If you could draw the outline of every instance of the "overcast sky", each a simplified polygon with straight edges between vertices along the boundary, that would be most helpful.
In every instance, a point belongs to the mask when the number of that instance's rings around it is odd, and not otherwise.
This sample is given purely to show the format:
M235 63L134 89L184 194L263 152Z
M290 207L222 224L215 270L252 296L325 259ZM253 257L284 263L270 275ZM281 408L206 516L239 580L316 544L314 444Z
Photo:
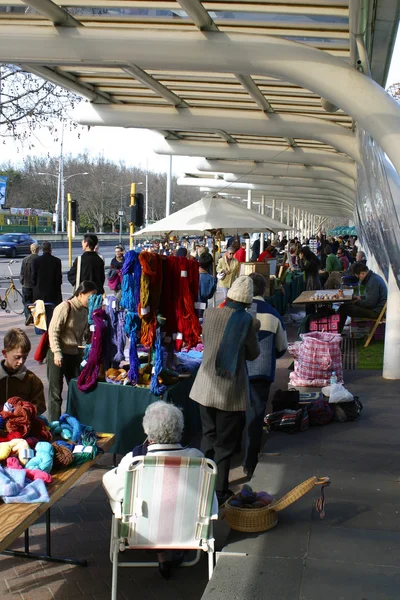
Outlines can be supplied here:
M96 127L87 132L87 128L79 128L80 134L79 138L77 131L72 131L65 130L64 141L64 154L77 154L87 150L91 156L101 155L116 162L122 160L127 164L158 172L166 172L168 167L168 157L156 155L152 150L156 134L146 130L100 127ZM60 151L60 144L55 142L49 131L44 127L31 141L35 148L29 149L27 143L23 146L9 139L5 143L0 145L0 163L8 161L20 163L27 155L45 155L58 156ZM398 34L388 79L387 88L393 83L400 82L400 38ZM196 158L173 157L173 170L176 175L195 170Z

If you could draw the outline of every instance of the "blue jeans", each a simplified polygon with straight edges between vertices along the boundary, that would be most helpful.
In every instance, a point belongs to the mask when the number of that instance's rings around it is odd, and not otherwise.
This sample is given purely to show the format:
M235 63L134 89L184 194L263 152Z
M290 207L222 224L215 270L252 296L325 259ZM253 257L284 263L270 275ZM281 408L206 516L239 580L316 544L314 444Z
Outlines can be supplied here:
M266 413L266 407L269 395L271 382L259 379L260 380L250 380L250 405L246 412L246 451L243 466L253 472L258 462L258 456L260 452L262 439L264 418Z

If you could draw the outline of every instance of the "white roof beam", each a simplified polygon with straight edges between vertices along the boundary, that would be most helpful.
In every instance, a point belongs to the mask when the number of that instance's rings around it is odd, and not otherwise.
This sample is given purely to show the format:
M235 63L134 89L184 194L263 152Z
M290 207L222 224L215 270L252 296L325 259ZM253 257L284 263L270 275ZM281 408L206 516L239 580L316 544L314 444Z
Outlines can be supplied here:
M79 82L78 79L71 75L65 73L61 74L45 66L20 64L20 67L24 70L28 71L55 84L70 90L88 99L92 102L101 103L110 103L121 104L121 102L112 98L110 95L105 92L95 91L93 86L88 84Z
M355 136L353 132L332 122L327 122L320 119L294 114L271 114L269 120L265 119L262 113L250 111L198 108L193 107L181 110L168 107L161 107L126 105L116 107L112 105L106 105L84 104L77 107L73 112L73 118L80 124L90 126L113 126L169 130L205 132L221 129L234 136L238 134L249 135L260 135L281 137L287 135L304 139L312 139L329 145L341 152L346 154L358 162L360 158Z
M138 67L137 65L131 64L123 67L123 70L130 75L160 96L176 108L184 108L189 106L184 100L160 83L150 75Z
M255 83L250 75L240 74L236 73L235 76L241 84L246 90L256 103L259 108L266 114L270 113L274 113L274 109L273 109L268 101Z
M218 31L218 29L207 11L203 6L202 3L197 0L178 0L178 2L183 9L188 15L189 17L200 31Z
M301 148L293 149L289 147L285 148L281 146L271 146L261 147L255 144L241 144L229 145L217 142L207 144L193 141L169 141L160 136L160 140L152 149L157 153L163 155L183 156L204 157L209 160L216 159L256 161L262 163L281 163L320 166L328 167L344 174L356 181L357 171L355 163L346 156L324 150Z
M256 184L274 186L279 186L284 188L289 187L296 187L300 188L305 187L316 187L329 190L334 192L336 191L349 198L353 198L355 191L351 191L347 188L338 183L327 181L323 179L318 179L318 180L296 177L292 177L288 176L284 177L279 177L271 176L271 177L248 175L224 174L224 180L228 182L234 182L239 181L251 184Z
M340 58L307 45L298 43L279 37L238 33L200 32L194 31L176 32L168 30L148 29L133 32L128 28L87 27L41 28L33 26L4 26L0 40L0 62L78 65L110 63L121 64L133 61L143 69L232 73L275 77L286 80L309 90L338 106L359 123L370 134L386 153L396 168L400 173L400 155L398 151L400 140L399 128L392 125L400 122L400 106L377 84Z
M268 191L273 194L288 195L293 195L294 191L296 195L309 197L313 196L335 198L341 201L353 203L353 197L338 191L327 190L311 184L309 187L305 187L294 189L284 189L284 185L280 191L276 186L261 184L255 184L244 182L228 182L218 179L210 179L193 177L181 177L177 179L179 185L185 185L191 187L207 187L211 189L247 190L262 191Z
M62 8L50 0L23 0L23 3L35 9L38 13L47 18L54 23L54 25L65 27L82 27L82 23L77 20L66 10Z
M158 133L162 134L165 140L178 140L182 139L181 136L174 132L173 132L166 130L160 130Z
M215 130L215 133L218 135L229 144L233 144L237 143L235 139L230 135L226 132L222 130Z
M301 177L302 178L309 178L317 180L322 179L328 181L337 182L346 187L351 191L355 191L355 185L354 180L347 176L340 174L335 170L331 168L327 168L292 164L264 163L256 162L213 160L208 161L203 158L197 162L196 169L202 172L225 173L238 175L251 173L251 176Z

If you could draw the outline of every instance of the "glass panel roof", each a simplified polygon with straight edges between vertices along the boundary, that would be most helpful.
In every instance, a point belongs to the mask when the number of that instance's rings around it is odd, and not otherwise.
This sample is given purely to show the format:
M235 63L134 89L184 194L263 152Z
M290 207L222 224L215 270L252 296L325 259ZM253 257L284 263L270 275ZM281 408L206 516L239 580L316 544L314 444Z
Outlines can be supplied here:
M233 2L215 0L186 2L147 0L68 0L65 5L56 0L55 5L72 15L82 27L101 28L106 37L108 29L128 28L132 35L146 28L179 32L199 30L198 15L207 11L214 31L224 33L247 33L252 35L280 37L328 52L345 60L349 60L349 13L348 0L298 0L294 3L287 0L259 1L243 0ZM335 123L347 129L352 126L352 120L340 110L334 113L326 112L321 104L321 98L312 91L275 77L253 74L250 87L242 84L240 78L234 73L198 72L152 69L145 72L129 71L127 64L110 64L93 61L93 65L42 65L54 71L57 78L64 77L66 86L71 79L85 89L99 93L111 102L147 108L152 106L159 111L177 105L181 100L186 107L199 110L245 111L249 114L262 111L309 116ZM237 142L254 146L281 146L285 149L291 144L306 148L318 148L335 152L331 146L312 140L296 140L280 137L233 135L229 132L182 132L173 130L164 132L165 136L205 144L231 144ZM0 29L7 25L55 27L46 12L47 0L34 3L38 10L31 8L28 0L0 0Z

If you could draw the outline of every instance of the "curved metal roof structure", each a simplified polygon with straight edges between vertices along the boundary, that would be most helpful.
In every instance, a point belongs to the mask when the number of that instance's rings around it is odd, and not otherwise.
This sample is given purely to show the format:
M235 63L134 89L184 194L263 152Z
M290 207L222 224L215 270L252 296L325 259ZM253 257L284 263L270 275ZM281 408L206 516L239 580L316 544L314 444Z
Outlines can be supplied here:
M149 128L160 132L160 141L155 150L161 153L205 157L197 164L208 181L212 172L221 175L210 188L219 189L226 184L232 189L248 190L323 214L350 216L353 210L357 164L360 160L354 129L356 120L376 138L399 172L400 161L398 157L400 108L380 87L385 81L396 31L400 0L269 0L210 1L190 0L168 1L146 0L69 0L64 4L50 0L0 0L0 62L11 62L82 95L90 101L77 108L76 119L83 124ZM210 186L197 175L180 180L182 184Z

